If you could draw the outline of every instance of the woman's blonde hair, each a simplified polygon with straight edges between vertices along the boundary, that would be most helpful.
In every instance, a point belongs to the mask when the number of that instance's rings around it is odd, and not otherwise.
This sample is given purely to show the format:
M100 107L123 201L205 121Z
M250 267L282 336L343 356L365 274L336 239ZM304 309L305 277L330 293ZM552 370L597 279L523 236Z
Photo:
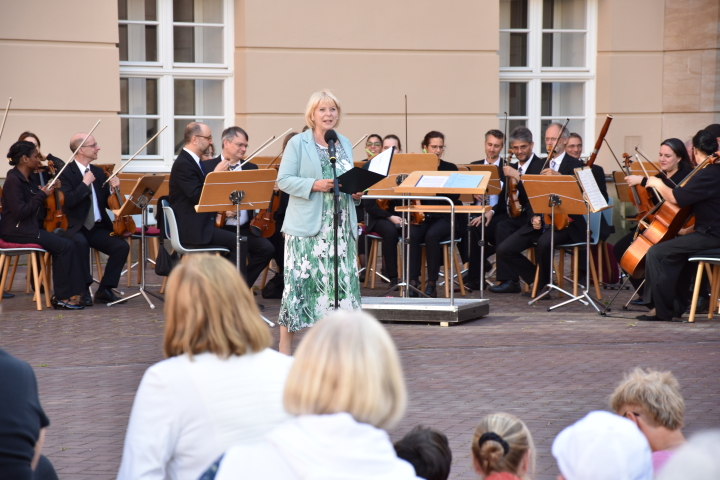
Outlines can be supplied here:
M624 404L641 407L645 410L654 426L662 426L670 430L678 430L683 426L684 402L677 379L670 371L658 371L649 369L645 371L640 368L635 368L625 376L610 398L610 405L614 412L618 413Z
M193 355L208 352L214 353L225 359L232 354L242 355L248 352L258 352L270 346L271 338L268 328L261 318L251 292L233 264L222 257L203 254L185 256L182 263L174 268L168 280L165 307L165 331L163 349L166 358L183 354Z
M285 386L284 405L288 413L296 415L348 412L359 422L367 423L379 428L390 428L403 416L406 406L406 390L401 366L395 345L384 327L374 317L359 311L343 311L330 314L316 324L303 339L298 348Z
M307 126L311 129L315 129L315 123L313 117L314 112L321 104L326 103L334 104L337 109L338 116L338 120L335 127L339 126L342 112L341 106L339 100L328 90L321 90L323 91L316 92L312 94L308 102L305 112L305 118Z
M531 433L525 424L519 418L507 413L495 413L482 418L476 428L474 434L471 449L473 456L486 477L495 472L508 472L519 477L523 476L521 469L523 460L527 452L530 452L528 468L529 479L534 477L535 461L535 448Z

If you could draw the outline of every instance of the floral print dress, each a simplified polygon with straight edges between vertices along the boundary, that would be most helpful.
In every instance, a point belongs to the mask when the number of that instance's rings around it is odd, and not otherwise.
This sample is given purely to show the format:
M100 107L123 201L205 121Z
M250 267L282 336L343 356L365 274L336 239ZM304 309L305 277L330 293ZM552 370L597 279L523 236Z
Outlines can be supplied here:
M285 234L285 260L284 275L285 283L278 323L288 328L291 333L313 325L318 320L334 310L334 272L333 195L332 191L323 194L323 204L321 228L316 236L302 237ZM339 308L345 310L361 309L360 290L356 261L357 244L348 220L348 212L355 207L352 197L348 194L340 193L340 224L338 236ZM332 167L327 148L316 145L324 180L333 178ZM354 167L339 143L337 149L337 175L339 176Z

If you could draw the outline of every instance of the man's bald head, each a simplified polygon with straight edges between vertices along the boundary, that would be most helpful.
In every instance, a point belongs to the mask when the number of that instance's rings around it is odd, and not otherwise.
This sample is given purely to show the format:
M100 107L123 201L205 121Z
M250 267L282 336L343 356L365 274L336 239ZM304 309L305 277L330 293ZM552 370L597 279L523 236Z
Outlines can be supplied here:
M75 152L82 143L82 148L79 149L75 155L75 159L84 165L97 159L99 149L95 139L91 134L89 137L87 133L77 133L71 138L70 145L71 152Z
M83 143L83 140L87 137L87 133L81 133L76 133L71 139L70 144L70 148L71 152L75 152L75 150L79 147L81 143L84 145L96 143L94 141L94 137L89 136L87 140Z
M185 127L184 136L184 148L194 153L199 157L206 153L208 149L213 143L211 130L206 124L198 122L191 122Z

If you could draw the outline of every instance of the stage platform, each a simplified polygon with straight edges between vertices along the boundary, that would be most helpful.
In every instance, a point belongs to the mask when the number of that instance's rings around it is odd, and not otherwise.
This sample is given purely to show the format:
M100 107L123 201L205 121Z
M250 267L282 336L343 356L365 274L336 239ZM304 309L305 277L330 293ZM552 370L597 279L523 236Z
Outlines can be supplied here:
M437 323L441 326L448 326L484 317L489 314L489 299L458 298L454 299L454 306L450 306L449 299L441 298L407 298L385 297L362 297L362 309L372 314L381 321L405 322Z

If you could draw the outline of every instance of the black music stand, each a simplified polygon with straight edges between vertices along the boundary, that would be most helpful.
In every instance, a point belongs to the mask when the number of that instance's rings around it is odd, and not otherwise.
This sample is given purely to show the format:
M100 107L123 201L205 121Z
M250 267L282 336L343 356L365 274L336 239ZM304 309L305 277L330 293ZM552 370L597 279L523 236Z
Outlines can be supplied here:
M145 231L147 227L147 217L146 212L148 204L160 187L165 177L164 175L147 175L138 179L136 184L127 200L119 210L112 211L116 217L141 214L141 245L144 246L145 242ZM141 295L145 298L151 309L155 309L155 306L147 295L149 294L162 301L165 301L161 296L146 289L145 262L142 258L140 262L141 276L141 284L137 293L108 304L108 307L124 302Z

